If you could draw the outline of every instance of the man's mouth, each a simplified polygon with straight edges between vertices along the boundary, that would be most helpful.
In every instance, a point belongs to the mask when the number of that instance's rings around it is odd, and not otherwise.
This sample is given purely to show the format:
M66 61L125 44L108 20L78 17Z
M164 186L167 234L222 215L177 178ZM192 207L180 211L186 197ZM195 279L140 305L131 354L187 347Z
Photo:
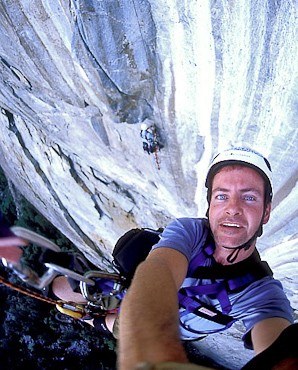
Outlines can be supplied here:
M239 224L236 223L224 222L220 224L224 227L238 228L242 228L241 227Z

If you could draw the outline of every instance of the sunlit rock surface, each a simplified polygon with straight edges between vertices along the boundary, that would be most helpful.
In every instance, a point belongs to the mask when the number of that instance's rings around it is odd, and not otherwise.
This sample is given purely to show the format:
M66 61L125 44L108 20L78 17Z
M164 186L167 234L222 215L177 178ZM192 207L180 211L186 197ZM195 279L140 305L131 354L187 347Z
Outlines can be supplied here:
M108 266L113 245L123 232L135 226L157 227L164 226L172 219L179 216L204 216L206 210L204 180L208 164L215 153L231 145L249 146L264 153L272 164L275 196L271 220L259 242L259 249L283 283L294 308L298 308L297 294L298 290L297 181L298 177L297 162L298 153L297 126L298 101L297 56L297 3L293 1L224 1L124 0L120 1L54 0L2 0L0 4L0 111L0 163L11 182L36 208L60 230L89 258L99 266ZM241 328L235 328L228 334L220 334L216 343L212 337L198 344L209 353L212 346L216 360L235 370L251 356L240 344ZM156 165L154 156L144 153L139 133L142 121L156 125L164 148L159 153L160 171ZM238 350L227 351L227 343Z

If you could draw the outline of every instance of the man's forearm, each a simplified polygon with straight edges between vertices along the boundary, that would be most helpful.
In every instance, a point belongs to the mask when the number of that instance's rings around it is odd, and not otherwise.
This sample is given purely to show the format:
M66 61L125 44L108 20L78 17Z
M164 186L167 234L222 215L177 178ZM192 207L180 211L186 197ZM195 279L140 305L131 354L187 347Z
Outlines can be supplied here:
M187 362L187 358L179 338L177 289L171 274L167 269L167 264L163 265L154 261L150 261L140 265L137 271L132 284L121 306L120 321L118 364L119 370L130 370L139 362L147 361L151 363L155 363L168 361Z

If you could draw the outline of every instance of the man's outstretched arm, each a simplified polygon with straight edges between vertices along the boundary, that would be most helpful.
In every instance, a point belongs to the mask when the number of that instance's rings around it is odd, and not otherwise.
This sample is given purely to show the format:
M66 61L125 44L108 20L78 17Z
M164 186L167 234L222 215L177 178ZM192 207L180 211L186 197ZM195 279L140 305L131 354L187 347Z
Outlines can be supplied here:
M252 330L252 340L255 353L257 354L263 351L271 345L278 337L284 329L291 325L289 321L283 318L275 317L267 319L262 321L255 325L255 326Z
M188 263L184 255L179 252L169 248L160 248L153 251L146 260L138 267L131 285L121 305L119 338L118 351L118 370L132 370L137 363L143 362L156 363L169 361L182 362L188 362L188 361L179 337L179 318L177 292L186 274Z

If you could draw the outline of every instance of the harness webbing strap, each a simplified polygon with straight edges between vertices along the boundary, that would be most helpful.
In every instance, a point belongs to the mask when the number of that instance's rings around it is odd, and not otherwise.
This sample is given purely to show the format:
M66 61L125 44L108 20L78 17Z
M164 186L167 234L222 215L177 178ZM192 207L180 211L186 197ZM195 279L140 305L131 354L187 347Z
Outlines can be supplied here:
M180 293L181 299L180 304L185 302L184 301L181 297L185 296L191 299L192 299L196 296L201 295L215 295L219 301L221 305L222 311L223 313L228 314L231 310L231 306L226 289L225 288L225 284L222 282L218 283L217 283L199 286L192 286L180 289Z
M196 286L191 286L186 288L182 288L181 291L186 293L187 296L192 296L204 294L208 295L215 294L219 293L220 290L224 289L224 287L222 283L216 283L212 284Z
M246 274L251 273L257 279L261 278L265 276L272 276L273 274L267 262L261 260L258 252L255 250L252 255L245 260L235 264L231 265L225 266L215 263L211 266L203 266L196 263L200 261L205 257L202 255L203 251L196 257L190 262L192 266L189 270L189 276L196 278L213 279L211 278L222 279L228 279L239 278L239 276L243 276Z
M197 270L198 266L202 266L207 267L203 265L206 263L206 259L210 258L213 254L215 249L214 242L213 244L211 239L210 241L208 237L209 231L210 230L206 227L204 231L204 233L202 237L202 240L205 246L204 247L201 252L194 257L190 262L187 275L190 276L194 276L196 270ZM210 267L208 266L207 268L209 272L210 271Z
M180 305L184 307L185 311L179 314L182 317L189 313L193 313L198 316L202 317L206 319L226 326L230 326L234 322L237 320L232 317L222 312L209 305L205 304L198 299L193 297L189 297L183 296L180 292L178 294Z

